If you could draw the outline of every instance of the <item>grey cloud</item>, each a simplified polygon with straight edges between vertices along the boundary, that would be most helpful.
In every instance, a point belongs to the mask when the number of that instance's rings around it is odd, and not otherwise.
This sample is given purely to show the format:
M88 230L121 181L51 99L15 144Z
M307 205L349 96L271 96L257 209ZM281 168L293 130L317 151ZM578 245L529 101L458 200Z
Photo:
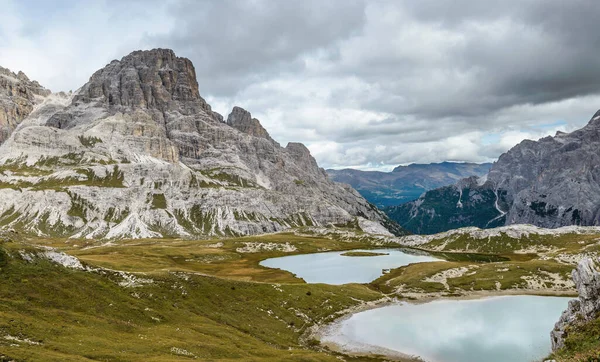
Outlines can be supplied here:
M459 117L476 117L516 104L532 103L537 104L598 92L600 81L600 61L595 52L596 35L595 22L597 5L590 5L586 17L594 21L583 21L577 17L581 12L577 3L553 2L515 2L492 6L487 2L481 7L482 2L452 2L452 11L446 11L445 3L436 1L435 6L427 2L392 2L384 7L381 2L370 3L384 8L383 12L396 12L402 17L395 28L381 28L365 37L361 42L360 36L350 41L373 54L363 59L335 59L329 68L337 75L353 75L361 78L366 84L379 87L381 93L375 98L364 97L361 106L376 110L399 114L413 114L424 118ZM459 42L442 50L441 59L435 60L394 53L395 48L417 49L429 40L425 34L421 40L418 33L395 45L393 39L405 35L402 26L411 23L448 33L460 38ZM579 33L569 36L557 29L553 18L564 22L565 14L572 14L572 22L579 22ZM374 52L369 47L377 38L390 40ZM488 26L496 21L506 29L478 29L479 26ZM424 8L438 16L423 17L423 11L416 11L410 7ZM561 11L553 11L551 5L562 6ZM380 21L375 14L370 22ZM534 22L536 16L545 22ZM432 74L440 75L432 82ZM398 95L406 96L399 102ZM588 42L580 38L591 38Z
M166 47L194 61L202 95L224 114L235 104L249 109L279 142L298 141L307 143L323 167L333 166L444 161L488 161L525 137L540 137L555 130L535 126L565 120L568 130L583 125L600 105L600 35L596 25L600 16L600 2L593 0L517 0L495 1L467 0L374 1L352 0L305 1L253 0L176 0L147 2L142 0L90 2L83 6L65 0L53 8L40 6L26 22L26 9L15 1L7 0L21 10L12 16L22 22L16 39L7 13L0 15L0 60L41 74L51 88L77 89L97 67L139 48ZM24 48L23 43L31 49L22 56L7 56L7 52ZM58 29L58 37L47 38L42 35ZM486 141L492 133L500 138L495 144ZM47 10L52 16L42 16Z
M177 26L172 33L155 37L149 37L148 41L152 43L165 43L185 54L194 61L199 79L213 95L230 96L246 85L272 77L281 72L302 72L304 68L303 55L328 46L337 41L350 35L360 29L364 20L364 5L362 0L300 1L238 1L234 0L212 1L208 0L196 1L182 1L171 9L171 14L177 21Z

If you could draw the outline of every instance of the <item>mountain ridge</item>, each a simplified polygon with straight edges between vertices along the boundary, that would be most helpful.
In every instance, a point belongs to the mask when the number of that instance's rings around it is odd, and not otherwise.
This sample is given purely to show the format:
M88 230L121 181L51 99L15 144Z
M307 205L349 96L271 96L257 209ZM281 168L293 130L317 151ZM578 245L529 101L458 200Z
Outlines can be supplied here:
M387 227L398 233L403 231L350 187L330 181L304 145L295 143L282 147L270 138L258 120L251 118L250 113L237 107L228 118L238 119L227 124L200 95L193 65L187 58L178 58L171 49L155 49L147 51L137 51L110 63L93 74L88 82L74 94L48 94L0 147L0 227L18 229L35 235L90 238L198 237L203 236L245 235L279 231L298 226L354 223L357 218L372 231L388 233Z
M483 228L514 224L531 224L542 227L553 228L569 225L591 226L600 224L600 186L596 180L600 180L600 156L597 151L600 146L600 111L597 111L585 127L570 133L557 133L554 137L548 136L535 141L524 140L499 157L486 176L479 179L464 179L453 185L430 191L415 201L386 210L390 217L413 232L430 234L459 227L474 226Z
M398 166L390 172L372 171L362 171L353 169L327 170L330 177L335 181L349 184L370 202L381 208L398 205L416 199L426 191L454 183L462 178L473 175L480 176L488 172L492 164L488 163L481 164L471 163L442 162L427 164L412 164L405 166Z
M49 95L50 91L41 86L37 81L32 81L22 72L15 73L7 69L0 66L0 145L4 142L22 121L25 118L32 112L34 108L41 100L41 98Z

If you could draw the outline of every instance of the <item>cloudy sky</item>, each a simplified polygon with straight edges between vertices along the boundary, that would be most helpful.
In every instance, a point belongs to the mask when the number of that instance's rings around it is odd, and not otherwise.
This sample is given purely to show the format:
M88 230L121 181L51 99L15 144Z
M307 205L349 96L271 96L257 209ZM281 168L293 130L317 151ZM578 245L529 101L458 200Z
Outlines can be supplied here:
M583 126L600 106L600 33L597 25L600 18L600 0L507 0L499 2L475 0L364 1L358 0L202 0L38 1L0 0L0 65L15 71L21 70L53 91L74 90L83 85L94 71L136 49L169 48L195 62L201 94L225 117L234 104L250 110L279 142L304 141L322 166L387 170L399 164L447 161L490 161L524 138L533 139Z

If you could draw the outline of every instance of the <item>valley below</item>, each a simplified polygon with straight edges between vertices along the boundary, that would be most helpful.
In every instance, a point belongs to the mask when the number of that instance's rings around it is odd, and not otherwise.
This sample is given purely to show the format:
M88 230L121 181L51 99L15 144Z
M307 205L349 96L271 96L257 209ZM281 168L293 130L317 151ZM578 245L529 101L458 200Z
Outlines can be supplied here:
M340 348L323 334L323 330L357 318L366 310L385 315L385 308L431 308L437 303L456 305L472 300L497 301L495 297L558 300L548 313L542 312L545 325L552 326L566 307L567 298L522 297L526 295L573 297L578 295L570 275L579 260L600 253L600 230L592 227L576 227L550 230L518 225L489 230L463 229L435 235L394 237L364 233L355 229L307 227L279 233L235 238L215 238L204 240L168 239L148 239L97 241L83 239L33 238L9 232L3 234L0 249L0 360L84 361L89 360L249 360L348 361L389 360L414 361L418 354L412 349L390 346L373 349ZM264 266L265 261L300 257L324 258L334 268L338 260L347 260L348 276L364 262L370 274L381 260L383 266L375 274L357 282L327 283L303 279L298 271L290 272L281 264L275 268ZM575 361L598 355L597 332L573 330L568 334L565 349L557 353L561 361ZM499 308L496 315L523 321L532 303L512 303L509 307ZM538 328L530 337L543 342L536 355L542 358L550 353L550 328ZM407 320L393 313L384 319L401 318L406 328L426 328L426 320ZM447 308L436 323L443 329L443 317L452 319L454 308ZM395 255L408 259L391 266L383 261ZM461 320L468 323L478 319L477 314L463 313ZM332 276L331 269L323 268L320 276ZM305 269L311 269L311 262L304 260ZM437 337L431 334L429 342L436 343ZM343 256L350 251L360 256Z

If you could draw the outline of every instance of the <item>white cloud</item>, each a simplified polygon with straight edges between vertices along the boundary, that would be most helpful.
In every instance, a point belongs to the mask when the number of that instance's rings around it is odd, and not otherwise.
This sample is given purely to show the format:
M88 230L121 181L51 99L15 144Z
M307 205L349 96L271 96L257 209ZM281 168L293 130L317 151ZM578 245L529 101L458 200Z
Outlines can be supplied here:
M507 1L493 4L476 0L438 1L379 1L343 0L290 2L261 0L246 2L232 0L102 1L40 3L35 7L16 0L0 0L0 65L16 71L20 70L54 90L78 89L99 67L136 49L167 47L195 62L201 93L214 108L225 116L235 104L244 107L263 123L274 139L283 143L297 141L306 143L322 166L385 169L413 162L465 161L482 162L491 160L525 138L536 139L560 130L570 131L583 126L600 105L600 59L596 54L600 39L596 29L600 3L587 0L565 4L562 0Z
M158 2L146 8L143 4L129 1L110 3L103 1L72 2L70 7L55 10L50 2L39 5L47 11L39 12L37 16L27 17L27 2L5 1L2 7L1 21L2 39L0 43L0 65L15 71L22 70L31 78L56 91L74 90L83 85L94 72L115 58L120 58L133 50L150 47L142 41L147 35L171 31L173 20L163 16L167 2ZM133 12L137 16L129 16Z

